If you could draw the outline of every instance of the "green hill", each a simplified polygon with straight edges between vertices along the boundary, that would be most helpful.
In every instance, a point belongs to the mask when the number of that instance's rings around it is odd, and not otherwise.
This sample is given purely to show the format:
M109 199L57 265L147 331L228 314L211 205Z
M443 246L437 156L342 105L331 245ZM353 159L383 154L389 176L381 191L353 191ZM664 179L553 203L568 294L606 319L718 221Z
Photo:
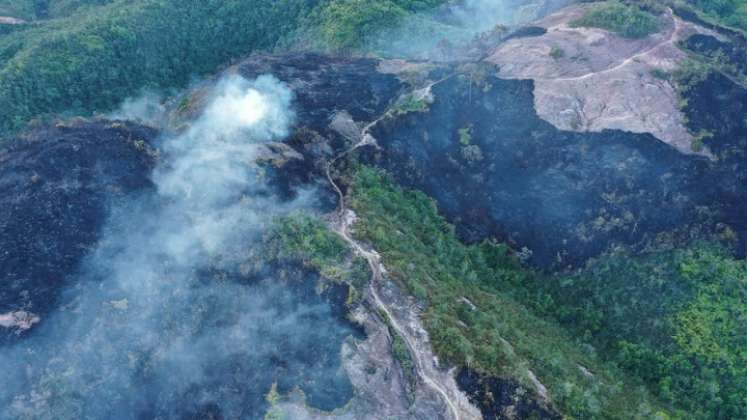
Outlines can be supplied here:
M33 119L54 116L88 115L95 111L109 111L124 99L146 88L166 89L183 87L196 77L207 75L256 50L271 50L280 45L298 44L322 49L349 50L362 45L364 36L388 25L392 25L409 13L436 5L440 0L389 0L374 2L355 0L209 0L185 3L173 0L113 0L49 1L48 12L53 19L38 21L0 36L0 110L0 136L19 129ZM22 18L37 19L32 1L6 1L0 4L0 9Z

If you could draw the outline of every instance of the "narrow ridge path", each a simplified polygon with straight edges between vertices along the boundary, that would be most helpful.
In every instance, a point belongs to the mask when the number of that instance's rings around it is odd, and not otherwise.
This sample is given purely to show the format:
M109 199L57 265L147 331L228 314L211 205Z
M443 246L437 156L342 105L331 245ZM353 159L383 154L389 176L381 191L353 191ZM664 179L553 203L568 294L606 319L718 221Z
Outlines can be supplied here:
M332 229L355 250L355 252L366 259L372 272L370 284L370 292L375 306L387 316L394 331L402 337L415 363L415 371L424 384L430 388L440 396L454 420L461 420L459 404L455 402L438 379L431 376L428 371L435 368L428 368L426 363L433 363L424 359L414 343L417 338L401 326L399 322L390 309L379 296L377 286L385 281L383 276L381 258L379 254L374 251L367 250L350 235L349 229L355 220L354 213L346 207L344 194L332 175L332 170L336 162L348 155L360 147L369 146L378 147L375 138L370 134L370 130L393 112L389 110L380 117L364 127L358 140L353 146L339 154L328 162L326 169L326 176L330 184L339 196L339 203L335 220L332 224ZM433 86L454 76L452 75L428 85L423 91L428 92Z

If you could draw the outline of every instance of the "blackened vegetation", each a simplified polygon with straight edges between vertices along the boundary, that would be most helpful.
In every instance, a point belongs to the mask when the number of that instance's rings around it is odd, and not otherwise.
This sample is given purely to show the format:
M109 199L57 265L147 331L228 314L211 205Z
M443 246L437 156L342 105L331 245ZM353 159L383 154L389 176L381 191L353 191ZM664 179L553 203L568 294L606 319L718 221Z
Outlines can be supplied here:
M743 65L747 65L747 51L744 46L737 42L731 42L721 41L713 36L702 34L696 34L691 36L684 41L684 46L691 51L705 55L713 55L717 52L720 51L734 63L739 63Z
M168 382L144 369L139 381L143 398L140 404L122 409L135 409L139 418L261 418L269 406L265 396L275 383L280 394L286 395L298 388L303 392L309 405L322 410L331 411L344 405L353 395L354 390L346 373L340 365L340 349L343 341L350 336L364 338L362 330L345 318L346 309L347 285L331 283L320 292L314 289L320 280L319 274L297 263L273 261L260 271L249 276L217 270L203 273L203 282L214 285L216 281L241 284L248 292L228 299L224 296L208 296L194 304L211 315L204 318L197 333L210 337L213 332L242 323L243 314L252 313L252 325L243 327L248 338L243 350L230 354L216 342L215 352L206 365L194 366L204 371L201 381L191 384L183 394L173 396L179 403L167 400L173 392ZM264 297L257 300L246 300L246 293ZM178 314L185 319L195 316L188 313Z
M239 65L238 71L243 76L250 79L262 74L271 74L289 85L296 95L297 112L300 125L319 131L326 131L332 117L336 112L345 110L358 122L372 121L382 114L392 100L403 89L403 85L396 77L376 71L379 60L360 58L333 57L310 53L280 55L256 55Z
M526 247L532 263L542 267L562 267L578 265L617 244L642 245L658 240L666 233L677 233L672 238L686 239L713 230L717 222L723 222L744 233L747 226L747 217L739 209L746 199L744 159L740 155L716 162L700 157L684 155L650 135L611 130L598 133L577 133L558 130L535 114L532 81L508 81L490 77L480 85L460 75L433 87L435 100L428 113L409 113L380 124L374 134L384 151L379 153L368 152L364 159L389 169L403 185L420 189L438 201L441 210L456 226L462 238L473 243L492 236L508 242L518 249ZM744 136L742 113L739 118L729 117L720 128L731 135L720 137L717 142L736 146ZM712 98L704 115L714 109L718 88L700 99ZM742 98L734 97L730 106L737 114L744 103Z
M504 39L504 42L513 39L517 38L538 37L547 34L547 29L543 27L535 26L526 26L518 29L514 31Z
M296 96L294 101L297 114L297 122L295 130L285 142L304 157L303 161L295 161L283 169L282 177L277 181L287 187L303 183L313 183L323 176L327 161L357 139L346 138L329 127L336 113L344 111L349 114L359 127L375 119L384 112L405 88L404 84L393 75L377 72L378 60L364 58L334 57L311 53L295 53L279 55L257 54L238 65L237 71L243 76L250 79L263 74L271 74L290 86ZM335 195L323 194L322 199L326 205L337 199ZM328 185L324 183L322 188L327 189Z
M719 157L720 162L712 166L713 178L701 180L703 184L711 182L712 193L717 194L712 205L719 209L723 221L737 230L739 243L738 254L742 257L747 256L747 213L744 208L747 198L747 90L718 72L711 72L705 80L694 85L687 93L688 105L684 111L688 119L688 126L692 132L708 131L714 135L706 144Z
M157 134L154 130L132 124L97 121L90 123L74 123L70 126L59 125L37 129L24 138L11 142L9 147L0 150L0 268L3 283L0 289L0 314L23 309L43 316L53 308L58 292L75 270L88 249L96 243L100 229L106 219L108 204L113 200L150 187L149 173L156 162L150 145ZM2 341L11 337L8 330L0 330Z
M729 74L742 78L747 78L747 41L743 38L735 36L728 41L723 41L709 35L700 34L696 34L691 36L684 41L682 46L686 49L700 56L713 63L716 67Z
M189 305L180 305L179 300L163 297L169 309L153 318L166 344L176 336L197 346L192 351L200 352L191 372L171 372L168 363L159 363L155 351L122 338L114 325L109 337L124 354L139 355L131 379L137 386L137 392L106 382L106 391L117 396L104 407L92 403L91 394L76 399L82 414L107 413L119 418L260 418L268 406L265 396L274 383L281 394L301 388L310 406L329 411L343 405L353 396L353 388L340 362L340 347L347 336L362 337L363 331L346 319L349 290L346 284L329 283L320 291L315 288L322 281L318 272L293 260L268 257L244 263L253 269L208 267L195 274L198 280L182 286L192 292ZM4 201L0 209L0 267L5 282L0 290L0 313L24 309L42 316L41 324L22 334L13 329L2 329L2 345L9 353L26 345L35 355L30 358L43 365L57 349L45 335L68 328L90 328L109 321L67 311L49 314L65 304L73 307L80 290L107 285L103 274L81 275L86 269L82 263L105 235L123 237L131 225L162 204L149 198L154 187L149 176L159 156L155 130L129 123L104 121L77 121L71 124L39 128L0 153L0 196ZM283 172L275 170L262 194L273 196L281 189ZM106 303L120 298L119 290L102 290L100 299ZM125 206L132 214L109 211L131 200L141 201L140 206ZM229 340L225 337L232 329L241 333ZM74 404L66 395L60 404ZM202 354L209 347L215 354Z
M255 270L248 276L243 267L225 267L220 260L198 273L201 281L184 287L193 294L187 306L177 297L162 296L170 310L154 318L166 344L172 339L188 340L195 356L194 371L170 370L172 366L149 359L153 350L121 333L118 325L110 334L119 340L119 352L137 354L139 366L131 379L139 386L136 394L112 382L100 390L122 397L108 408L89 403L103 400L90 393L80 398L81 414L122 412L121 417L216 418L260 418L267 407L265 396L274 383L281 395L299 387L305 394L309 405L326 411L341 407L354 393L340 361L341 342L351 335L361 337L362 331L347 319L349 291L345 284L327 283L319 290L320 271L288 259L277 260L259 251L250 254L263 256L243 264ZM125 237L129 224L145 219L148 213L168 204L152 199L150 175L159 155L156 131L127 123L98 121L44 128L28 136L34 141L19 143L0 154L0 189L7 204L2 207L2 269L13 276L0 293L1 313L21 308L43 316L41 323L22 335L6 329L8 352L22 345L36 349L34 360L43 366L54 346L44 337L63 335L70 324L81 322L97 326L110 322L87 313L82 315L60 310L63 315L47 318L43 315L73 300L78 291L93 287L83 282L104 283L104 278L81 279L81 261L100 243L104 221L109 220L108 237ZM360 122L368 121L384 111L403 86L395 77L376 72L377 61L362 59L330 59L313 55L300 55L283 58L250 59L239 68L248 77L271 72L295 88L298 125L286 144L268 144L264 163L267 185L257 187L252 199L278 198L281 202L293 200L303 188L320 188L319 177L324 160L351 141L328 127L335 113L343 109ZM116 290L100 290L105 305L129 305ZM322 204L334 204L332 193L322 195ZM227 351L222 342L237 346L240 351ZM236 329L247 335L244 345L242 336L228 333ZM118 202L136 201L137 205L116 206ZM130 299L130 312L141 302ZM74 404L73 400L62 396L63 404ZM115 367L127 370L124 363Z
M523 419L560 420L562 416L539 403L538 396L524 388L516 382L510 379L485 376L463 368L457 376L457 381L460 387L468 393L472 402L479 407L485 420L506 419L516 418Z
M287 197L291 195L298 185L313 185L318 188L320 203L325 211L335 207L337 197L326 182L317 182L324 177L327 161L358 140L345 137L329 126L337 113L342 112L349 114L360 130L362 125L374 120L385 111L406 87L397 77L376 71L380 61L366 58L338 57L309 53L290 53L279 55L256 54L236 66L238 73L249 79L265 74L270 74L289 85L295 94L294 107L297 114L296 126L290 137L284 141L304 158L300 160L292 160L282 167L282 172L271 168L271 173L278 174L273 181Z

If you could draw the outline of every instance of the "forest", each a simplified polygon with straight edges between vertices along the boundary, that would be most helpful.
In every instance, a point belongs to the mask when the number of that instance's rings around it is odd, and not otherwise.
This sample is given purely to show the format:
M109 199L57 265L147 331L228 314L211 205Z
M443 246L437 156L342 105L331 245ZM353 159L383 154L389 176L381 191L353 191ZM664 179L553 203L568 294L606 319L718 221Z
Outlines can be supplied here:
M133 2L128 0L90 0L68 1L6 0L0 3L0 16L6 13L28 19L29 23L0 36L0 110L0 136L15 132L33 120L44 120L58 116L89 115L112 110L123 100L145 90L164 92L185 87L198 78L209 74L254 51L304 47L335 51L352 49L362 45L364 36L387 26L392 26L409 13L431 7L440 2L435 0L391 0L372 2L356 0L259 0L250 2L239 0L211 0L187 3L171 0L145 0Z

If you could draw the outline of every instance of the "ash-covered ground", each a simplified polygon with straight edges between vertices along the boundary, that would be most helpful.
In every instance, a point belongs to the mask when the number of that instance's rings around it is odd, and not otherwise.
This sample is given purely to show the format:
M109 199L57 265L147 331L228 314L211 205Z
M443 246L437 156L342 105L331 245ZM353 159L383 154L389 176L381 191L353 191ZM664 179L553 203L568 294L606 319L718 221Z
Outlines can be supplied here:
M154 130L128 123L104 121L82 122L39 130L3 151L2 184L4 203L1 268L9 280L0 298L4 324L0 361L5 375L0 393L0 418L259 418L267 409L266 395L275 384L277 392L304 391L309 405L328 411L345 404L354 390L341 367L340 350L344 339L360 335L359 329L345 319L345 291L333 286L317 292L318 274L292 262L270 261L263 249L262 235L274 219L297 209L315 210L320 205L312 185L283 188L260 162L268 157L269 143L287 138L296 121L292 90L269 75L250 80L228 75L211 88L202 113L183 132L158 135Z

